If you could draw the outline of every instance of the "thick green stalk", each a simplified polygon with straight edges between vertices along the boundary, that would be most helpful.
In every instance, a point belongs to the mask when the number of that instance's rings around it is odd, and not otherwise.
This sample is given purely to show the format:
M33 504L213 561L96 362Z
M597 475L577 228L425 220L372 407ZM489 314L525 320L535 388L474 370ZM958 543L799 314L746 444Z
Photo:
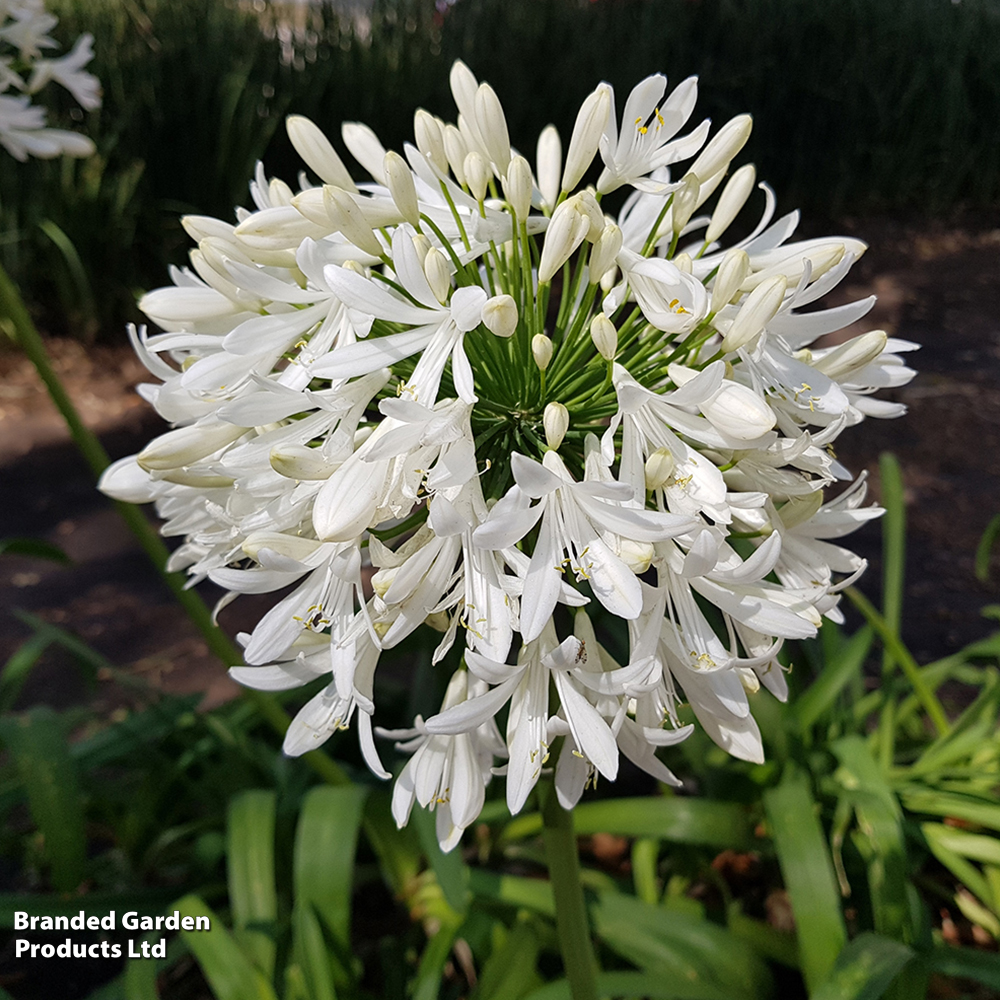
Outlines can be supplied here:
M541 798L545 849L556 909L556 929L565 972L570 985L573 1000L598 1000L596 976L598 968L590 934L580 876L577 842L574 834L572 813L560 807L553 784L538 785Z
M50 363L43 343L14 284L0 265L0 315L6 315L13 323L17 342L33 365L68 427L76 445L97 478L110 463L110 458L97 437L84 423ZM164 570L170 552L139 508L131 504L115 501L116 508L167 585L201 634L212 653L226 664L239 664L243 657L225 633L214 624L208 608L196 591L184 589L185 578L180 574ZM255 705L262 717L278 735L283 735L289 724L289 717L274 697L257 691L244 689L243 696ZM349 779L338 765L324 754L314 751L304 756L310 767L326 782L337 785L348 784Z

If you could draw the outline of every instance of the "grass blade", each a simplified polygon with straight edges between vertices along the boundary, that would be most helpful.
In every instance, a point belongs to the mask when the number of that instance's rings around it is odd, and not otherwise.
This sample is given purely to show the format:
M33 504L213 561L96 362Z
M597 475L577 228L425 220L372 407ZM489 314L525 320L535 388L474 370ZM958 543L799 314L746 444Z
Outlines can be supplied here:
M627 798L582 803L574 811L574 827L578 835L605 833L623 836L655 837L674 842L740 850L750 849L756 845L749 816L744 808L734 803L686 798L667 795L655 798ZM519 817L507 825L502 836L506 840L514 840L538 834L542 828L541 814L534 813Z
M16 717L10 717L0 722L0 734L10 751L26 788L32 817L44 838L44 854L51 867L51 880L54 888L62 892L70 892L78 886L84 875L86 848L83 811L76 763L71 756L60 720L50 708L42 707Z
M975 980L1000 993L1000 955L983 951L962 948L940 947L932 951L930 957L931 970L943 976Z
M274 836L276 797L273 791L251 790L238 795L229 804L227 828L227 854L229 895L236 941L269 981L273 978L276 952L275 925L277 918L277 893L275 883Z
M913 950L907 946L876 934L866 933L860 935L841 952L828 979L810 995L811 1000L876 1000L884 994L892 982L914 956Z
M350 942L350 915L356 845L366 790L359 786L313 788L305 798L296 833L294 861L295 904L313 906L339 947L348 954Z
M815 804L804 777L791 775L786 777L781 785L764 793L764 802L785 885L789 893L796 922L803 974L811 992L828 978L837 956L846 943L846 932L841 912L840 897L827 842L815 811Z
M47 636L37 633L24 641L7 661L0 676L0 713L7 713L12 709L32 669L51 642Z
M983 583L988 583L992 551L1000 534L1000 513L997 513L990 521L983 533L976 548L974 565L976 578Z
M769 996L771 989L771 979L767 968L750 947L726 930L706 921L681 912L647 904L628 896L615 892L601 894L591 909L594 930L604 943L622 957L648 972L654 973L669 981L682 982L689 988L699 988L705 1000L733 1000Z
M260 972L254 967L215 913L198 896L188 895L179 900L174 906L183 916L208 917L210 930L182 931L184 939L200 966L213 992L214 1000L277 1000L275 992Z
M62 549L44 540L33 538L8 538L0 540L0 555L9 554L21 555L39 559L44 559L66 565L71 565L72 561Z
M834 659L828 660L817 678L789 709L798 721L800 731L805 732L818 722L834 703L841 692L853 678L858 677L871 648L874 632L870 626L865 626L853 635L840 649Z

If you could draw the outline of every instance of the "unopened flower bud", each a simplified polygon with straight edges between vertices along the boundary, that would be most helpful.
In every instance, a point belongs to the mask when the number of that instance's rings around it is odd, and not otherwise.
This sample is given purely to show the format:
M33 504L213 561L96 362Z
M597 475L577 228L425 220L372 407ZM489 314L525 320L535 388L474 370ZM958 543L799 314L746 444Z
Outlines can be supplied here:
M351 271L365 278L370 278L370 270L358 261L353 259L348 259L342 266L346 269Z
M786 278L782 275L776 275L757 286L747 297L725 335L720 348L724 354L736 350L753 340L773 317L781 306L787 285Z
M376 258L383 254L382 246L374 234L372 228L367 222L363 211L355 199L347 192L339 188L328 185L323 188L324 206L331 223L342 233L344 237L360 249Z
M750 273L741 286L742 291L750 291L763 282L778 274L783 275L789 284L798 282L802 277L808 261L810 272L810 282L816 279L842 260L846 250L844 242L832 242L813 247L800 256L784 260L766 269Z
M888 338L884 330L874 330L856 337L836 347L822 357L812 361L813 367L830 378L838 379L869 364L877 358L885 348Z
M413 176L405 160L397 152L389 150L384 157L383 170L390 193L397 207L405 220L415 227L419 225L420 214Z
M613 266L604 274L600 280L601 291L606 295L612 290L616 284L619 272L617 266Z
M493 88L488 83L481 83L477 91L475 104L476 122L487 150L500 176L505 175L511 158L510 142L506 120L501 104Z
M623 235L621 230L615 223L609 223L604 228L600 236L593 247L590 259L590 284L596 284L614 265L623 243Z
M515 332L518 321L518 310L514 300L509 294L501 294L488 299L482 309L482 320L484 324L494 335L504 338L509 338Z
M327 480L338 467L338 464L329 462L324 458L320 449L300 446L286 445L272 449L269 458L271 467L282 476L297 481Z
M603 313L597 313L590 325L590 331L593 342L598 352L605 361L612 361L617 352L618 338L618 332L611 320Z
M645 485L648 492L661 488L670 478L673 473L675 462L670 450L664 447L656 450L648 458L645 464Z
M739 290L749 271L750 265L749 255L741 249L733 248L726 253L719 267L713 284L710 311L716 313L732 300Z
M244 434L246 429L227 423L220 422L213 424L188 426L169 431L155 439L136 457L138 465L146 471L175 469L199 461L231 443Z
M547 445L554 450L558 450L564 438L569 425L569 410L560 402L551 402L546 405L543 415L543 424Z
M674 192L671 213L672 226L674 235L679 235L690 220L697 206L700 184L698 176L690 172L682 179L681 186Z
M446 303L451 289L451 276L447 259L440 250L433 248L428 251L423 263L424 271L432 292L440 303Z
M523 156L518 155L511 158L507 171L502 183L505 195L518 221L524 221L530 213L531 199L533 188L533 182L530 165Z
M423 264L429 251L432 247L430 240L423 233L417 233L412 240L413 246L422 265Z
M578 203L572 198L561 204L554 212L545 234L538 271L538 282L548 282L579 246L590 230L591 222L587 215L578 209Z
M561 162L562 156L561 142L558 131L553 125L549 125L540 133L536 149L536 164L539 189L546 205L553 208L559 196Z
M585 238L592 243L596 242L603 232L607 221L592 191L588 189L577 193L569 200L576 203L579 211L586 215L590 224Z
M748 164L739 168L731 177L722 192L705 233L705 242L712 242L718 239L728 228L742 209L752 191L756 177L754 164Z
M672 260L675 267L680 271L687 274L693 274L693 264L692 259L688 253L684 252L675 256Z
M602 83L586 98L581 107L576 120L568 149L561 187L563 192L572 191L580 181L596 155L611 111L611 93L607 84Z
M464 166L465 160L469 152L468 146L463 136L456 126L450 124L445 127L443 135L444 147L448 162L451 166L452 171L459 184L465 186L467 182Z
M414 121L414 133L417 146L420 152L424 155L443 173L448 173L448 159L445 153L445 147L443 142L441 125L435 116L423 109L419 109L415 112Z
M482 201L485 197L489 180L489 172L484 159L477 151L473 150L466 155L463 167L466 182L474 198L478 201Z
M286 118L286 130L292 144L302 159L320 178L324 183L334 185L353 193L358 191L344 164L327 137L313 122L304 116L293 115Z
M744 114L735 117L725 124L701 152L688 169L699 178L708 179L725 168L744 146L752 130L752 116Z
M533 357L538 368L542 371L546 370L551 360L553 352L553 345L551 339L543 334L536 334L532 340L531 346Z

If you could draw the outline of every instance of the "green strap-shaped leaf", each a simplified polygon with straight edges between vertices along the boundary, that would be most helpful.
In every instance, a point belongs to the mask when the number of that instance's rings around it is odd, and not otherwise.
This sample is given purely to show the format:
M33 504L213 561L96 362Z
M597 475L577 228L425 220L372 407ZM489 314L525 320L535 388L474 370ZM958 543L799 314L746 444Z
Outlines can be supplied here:
M359 786L332 787L322 786L312 789L305 797L296 833L294 861L295 904L313 906L338 945L347 952L350 942L350 918L355 852L366 790Z
M461 914L467 912L469 900L469 870L458 847L447 853L441 850L437 837L435 813L417 807L411 815L410 821L417 830L421 846L433 870L445 898L452 909Z
M676 910L650 905L627 895L609 892L600 894L598 900L591 908L594 930L609 948L647 972L654 972L673 982L683 982L685 986L707 1000L736 1000L770 996L772 979L766 966L749 946L725 929L700 918Z
M853 735L834 742L831 748L841 764L834 777L844 790L843 795L855 809L858 821L858 843L867 865L875 928L879 933L898 941L912 944L916 937L910 918L906 851L902 826L903 815L897 799L886 782L881 770L869 751L866 741L859 736Z
M550 883L544 880L508 875L504 875L474 867L470 872L470 886L474 897L488 899L518 908L527 908L544 915L555 917L555 905Z
M866 625L853 635L824 666L818 677L801 696L793 701L788 710L797 721L800 731L805 732L818 722L834 703L841 692L853 678L859 675L871 649L874 633L871 627Z
M123 978L123 990L126 1000L159 1000L159 993L157 987L158 963L150 959L140 959L127 959L125 974Z
M846 932L841 912L840 896L826 839L816 814L816 807L805 778L799 775L788 775L780 786L765 792L764 802L784 881L790 897L795 918L803 974L811 991L827 979L838 955L846 943Z
M44 837L44 855L51 867L51 878L54 889L68 893L78 886L84 875L86 848L82 803L76 763L71 756L61 722L55 712L44 706L19 716L6 718L0 724L0 735L10 750L27 791L32 818Z
M939 947L932 951L930 957L930 966L933 971L945 976L975 980L992 988L1000 995L1000 954L969 949L948 947Z
M268 980L273 978L276 951L275 924L277 917L277 898L274 857L275 793L267 790L250 790L236 796L229 804L227 828L227 857L229 894L236 940Z
M0 713L7 713L12 709L22 688L30 673L50 643L50 639L43 634L37 633L24 641L7 661L0 676Z
M828 979L810 994L810 1000L876 1000L883 995L895 978L914 956L914 951L907 946L879 935L864 933L851 942L839 955Z
M325 941L322 928L316 912L308 902L296 902L293 917L293 952L294 960L301 974L305 995L311 1000L337 1000L330 954Z
M455 914L444 919L428 942L421 957L415 981L413 985L413 1000L436 1000L439 994L445 964L453 946L462 918Z
M745 809L734 803L667 796L652 798L626 798L583 803L574 809L574 830L580 835L607 833L623 836L656 837L673 842L697 844L712 847L746 850L756 845L749 816ZM504 830L504 839L518 839L538 834L542 828L541 815L536 813L516 818Z
M537 918L522 918L517 921L501 946L496 948L483 966L474 1000L518 1000L531 990L539 985L540 979L536 967L541 941L536 924Z
M899 790L900 798L908 811L918 813L963 819L1000 832L1000 804L960 793L931 790L919 785L906 785Z
M217 915L198 896L188 895L179 900L174 906L183 916L208 917L210 930L181 930L184 940L197 960L213 992L214 1000L277 1000L274 990L261 973L251 963Z
M0 540L0 555L9 554L21 555L60 563L68 566L72 561L61 548L43 540L34 538L6 538Z

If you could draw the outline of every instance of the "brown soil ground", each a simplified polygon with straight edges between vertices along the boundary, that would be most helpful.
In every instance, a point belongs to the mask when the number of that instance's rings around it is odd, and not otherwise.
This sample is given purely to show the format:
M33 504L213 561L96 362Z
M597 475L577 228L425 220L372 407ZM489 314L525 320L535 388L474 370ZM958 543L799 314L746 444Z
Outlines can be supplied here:
M974 553L981 535L1000 503L1000 218L918 226L893 220L864 218L825 228L863 237L872 245L838 293L838 301L876 293L880 302L863 324L924 345L913 358L920 377L894 395L910 408L903 420L867 422L841 436L837 453L852 471L871 470L874 496L878 497L878 454L887 449L898 455L904 471L909 534L904 636L921 663L946 654L988 633L990 624L980 614L981 607L997 599L997 589L977 582L973 572ZM235 687L170 597L111 506L98 492L28 362L9 348L0 355L0 537L42 537L62 547L74 562L69 567L9 554L0 559L0 664L31 632L13 613L18 608L75 633L113 662L160 687L177 692L203 691L205 708L233 696ZM74 341L54 340L48 344L53 361L88 425L96 429L114 458L134 452L163 427L133 388L146 375L127 347L86 347ZM82 677L66 654L54 649L43 656L22 695L21 704L45 702L59 708L88 698ZM872 561L861 588L878 598L880 534L876 524L853 536L852 545ZM222 624L232 633L255 622L266 599L242 598L222 614ZM114 711L129 700L115 684L101 683L94 696L97 710ZM206 586L205 597L212 602L219 594ZM1000 577L1000 562L994 558L994 580Z

